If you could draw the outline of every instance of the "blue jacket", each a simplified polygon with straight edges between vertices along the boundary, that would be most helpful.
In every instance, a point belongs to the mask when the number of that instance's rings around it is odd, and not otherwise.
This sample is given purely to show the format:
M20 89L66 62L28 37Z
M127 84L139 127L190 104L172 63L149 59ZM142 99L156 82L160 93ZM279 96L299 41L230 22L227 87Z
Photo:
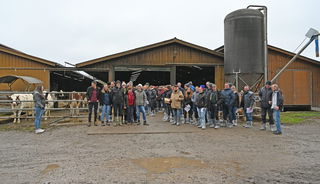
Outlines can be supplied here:
M221 96L223 104L226 105L230 106L234 104L235 100L235 95L233 91L229 88L227 88L221 91Z
M112 103L112 97L110 93L101 93L101 104L104 105L111 105Z

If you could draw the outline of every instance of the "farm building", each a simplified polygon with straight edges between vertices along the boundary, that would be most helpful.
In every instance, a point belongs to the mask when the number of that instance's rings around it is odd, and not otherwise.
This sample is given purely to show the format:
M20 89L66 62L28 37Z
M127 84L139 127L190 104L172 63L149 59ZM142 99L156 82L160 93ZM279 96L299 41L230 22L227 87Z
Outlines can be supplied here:
M212 81L217 84L218 88L223 88L224 80L224 46L214 50L206 48L175 38L169 40L111 55L79 63L76 66L80 68L105 68L108 72L87 72L92 75L105 81L112 81L116 80L127 81L134 79L136 84L150 82L151 84L158 85L180 82L185 83L192 81L196 84L203 84L207 81ZM318 94L320 93L320 62L306 57L300 56L295 62L291 64L287 70L276 80L285 95L285 103L286 107L293 107L297 106L309 108L312 107L320 107L320 98ZM268 48L268 79L270 80L294 55L294 53L269 45Z
M20 51L16 50L4 45L0 44L0 77L5 76L11 75L18 76L27 76L35 78L41 80L45 89L48 90L62 90L66 91L79 90L83 91L86 89L81 87L82 81L87 81L88 84L90 80L86 78L77 72L69 71L64 66L57 63L33 56L24 53ZM0 90L3 91L9 90L18 91L32 90L36 86L29 86L25 82L21 80L17 80L10 88L7 84L3 83L0 84ZM81 89L74 89L74 86L76 86Z
M178 81L184 83L191 81L196 84L202 84L208 81L214 81L221 88L223 84L223 54L209 49L174 38L165 41L115 54L91 60L77 64L76 66L82 68L106 68L109 72L87 72L90 74L104 81L111 81L116 80L127 81L131 80L135 82L135 84L148 82L155 85L173 84Z
M311 107L320 107L320 99L319 95L320 91L320 62L303 56L299 56L275 81L280 87L284 94L285 102L286 107L304 107L308 109ZM268 80L271 80L289 61L295 54L291 52L269 45L268 46L268 61L267 65L268 71ZM216 49L216 51L224 53L224 48L223 46Z

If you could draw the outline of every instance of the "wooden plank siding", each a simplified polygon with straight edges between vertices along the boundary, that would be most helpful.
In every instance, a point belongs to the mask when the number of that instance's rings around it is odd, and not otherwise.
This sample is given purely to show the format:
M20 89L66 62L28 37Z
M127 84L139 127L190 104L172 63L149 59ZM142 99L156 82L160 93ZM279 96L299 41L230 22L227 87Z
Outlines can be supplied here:
M6 52L0 51L0 67L25 67L42 68L50 66L36 61L11 54L10 54ZM50 73L49 71L35 70L0 70L0 76L11 75L16 75L29 76L34 77L42 81L45 89L49 89L50 85L50 78L49 80ZM12 90L23 91L26 89L26 84L20 80L15 82L12 86ZM0 84L0 90L9 90L9 88L7 84Z
M290 64L284 73L283 72L275 82L279 84L279 86L284 92L286 105L310 105L316 107L320 107L320 64L309 62L302 58L297 58L297 60ZM272 79L281 69L292 57L292 56L279 52L275 50L269 49L268 60L268 80Z
M110 60L106 60L101 62L88 65L85 67L102 67L109 68L109 66L122 66L126 65L135 66L155 66L178 65L191 65L195 64L200 65L223 65L223 58L217 56L213 56L207 53L191 48L182 45L176 44L173 44L161 47L160 47L129 55L116 58Z
M78 67L101 68L106 68L112 71L114 67L122 66L133 67L160 67L169 68L173 66L219 66L219 68L215 70L215 75L213 76L211 81L217 83L220 88L223 78L223 57L220 53L216 54L209 53L212 51L202 50L202 48L198 49L194 47L191 47L183 42L182 43L173 41L171 41L167 44L161 44L160 46L149 48L145 50L141 50L138 52L130 53L129 50L127 55L123 54L118 54L121 56L117 57L106 56L104 60L98 57L99 62L92 62L88 61L83 63L77 64ZM109 73L109 80L112 80L112 74Z

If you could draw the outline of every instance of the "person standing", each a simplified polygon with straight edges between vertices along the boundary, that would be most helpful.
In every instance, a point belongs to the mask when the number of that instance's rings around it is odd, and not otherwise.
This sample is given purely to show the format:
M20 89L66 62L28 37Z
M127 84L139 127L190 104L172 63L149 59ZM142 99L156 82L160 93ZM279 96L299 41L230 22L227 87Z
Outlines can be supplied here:
M249 86L245 85L247 86L244 86L243 103L243 107L246 117L246 125L243 126L246 128L251 128L253 125L253 120L252 115L253 111L254 99L254 93L251 91L250 90Z
M163 96L164 96L165 112L166 115L164 116L164 120L170 122L172 118L171 118L173 113L172 112L171 104L170 99L172 92L172 88L169 84L167 87L167 89L164 93Z
M191 99L192 99L193 93L193 92L190 87L187 87L184 97L185 99L184 98L185 107L188 109L184 109L184 117L185 123L192 123L193 119L193 103Z
M112 94L112 98L114 114L114 120L116 123L116 125L120 125L121 126L123 121L123 117L122 115L123 111L124 97L124 92L122 88L121 87L121 83L120 81L116 81L116 85L113 89L111 93Z
M213 128L217 129L220 128L218 124L217 115L218 117L218 106L219 96L216 85L214 84L212 84L212 92L210 94L209 101L210 115L213 122L213 124L209 126L211 127L209 128Z
M279 89L278 85L277 84L273 84L272 87L272 91L273 91L272 95L271 108L273 111L273 118L276 124L276 131L272 132L277 135L283 134L282 133L280 118L280 112L282 108L283 104L283 98L282 93Z
M128 115L126 115L128 123L132 123L131 124L134 122L134 112L135 102L135 98L134 93L132 87L128 87L127 94L126 93L124 100L125 98L124 103L124 107L126 110L126 114Z
M199 118L200 124L198 127L199 128L206 129L206 124L205 120L207 103L207 96L205 92L204 93L205 87L204 85L201 85L199 89L199 93L197 98L196 99L196 104Z
M97 126L96 121L97 120L98 104L100 97L100 89L101 88L97 87L97 82L92 80L90 88L89 86L86 93L86 96L88 100L89 117L88 118L88 126L91 126L91 120L92 110L94 110L94 125Z
M150 114L151 116L155 116L156 112L155 109L156 111L156 105L157 101L156 103L157 97L157 92L153 85L151 85L148 91L147 90L148 96L147 94L149 103L150 110Z
M108 85L106 84L103 89L101 95L101 100L100 100L102 107L101 120L101 124L102 126L109 125L109 122L111 122L111 118L110 114L112 102L112 98L110 90Z
M135 101L137 117L137 124L140 125L140 113L142 113L143 117L143 125L148 125L147 123L145 107L147 101L147 97L145 92L142 88L142 86L140 83L137 87L137 90L135 90Z
M173 89L173 91L170 98L172 111L173 111L174 123L173 121L172 125L175 125L179 126L180 124L181 117L182 113L182 102L184 99L183 93L180 91L178 85L175 85Z
M195 117L193 124L194 125L198 126L200 125L199 120L198 110L196 102L197 102L197 99L199 95L199 88L197 85L195 88L195 93L194 91L191 99L191 100L193 104L192 109L194 113L194 119Z
M269 103L272 99L272 94L273 92L271 88L271 81L267 81L264 87L260 89L259 94L259 96L261 100L261 111L262 125L260 129L261 130L266 130L266 116L268 113L269 120L269 124L271 132L273 130L273 126L274 124L272 111L271 106L271 104Z
M45 97L43 93L43 86L37 86L33 94L33 97L35 109L35 133L37 134L42 133L46 130L40 128L41 126L41 119L44 112L45 106Z
M233 126L237 126L237 118L236 114L239 107L240 106L239 101L239 94L237 90L235 85L233 85L232 84L231 89L233 92L235 96L235 100L233 105L232 108L232 122Z
M222 105L223 114L223 118L225 122L225 125L231 128L233 126L232 123L232 108L235 100L235 96L231 89L230 90L231 84L229 83L225 83L225 89L221 91Z

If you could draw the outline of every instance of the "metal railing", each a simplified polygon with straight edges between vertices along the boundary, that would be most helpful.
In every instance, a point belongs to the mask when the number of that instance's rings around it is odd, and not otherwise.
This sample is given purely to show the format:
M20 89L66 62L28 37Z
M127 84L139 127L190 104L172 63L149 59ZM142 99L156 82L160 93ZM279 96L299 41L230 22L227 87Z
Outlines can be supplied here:
M24 116L20 115L20 119L34 119L34 112L35 108L34 107L30 108L13 108L10 104L14 102L18 103L35 102L32 100L15 100L3 99L3 97L1 101L0 99L0 113L8 113L12 112L13 113L19 111L24 112L28 112L33 111L32 116ZM61 115L54 115L46 116L42 116L42 118L83 118L88 116L81 115L78 112L87 110L89 108L83 107L76 108L66 107L58 107L56 108L52 107L48 107L50 108L45 108L46 111L61 111L68 112ZM82 102L86 103L88 101L86 100L74 100L70 99L70 95L73 94L84 94L87 92L63 92L53 91L51 92L46 92L49 94L55 95L59 95L59 93L62 97L66 97L66 99L62 99L48 100L44 101L47 103L51 102L55 103L64 102L66 103L66 106L68 106L73 102ZM17 94L33 94L33 92L8 91L0 91L0 97L4 96L6 99L8 95ZM0 119L10 119L17 118L12 115L10 116L0 116ZM79 114L79 115L75 115L75 114ZM60 97L55 97L58 98Z

